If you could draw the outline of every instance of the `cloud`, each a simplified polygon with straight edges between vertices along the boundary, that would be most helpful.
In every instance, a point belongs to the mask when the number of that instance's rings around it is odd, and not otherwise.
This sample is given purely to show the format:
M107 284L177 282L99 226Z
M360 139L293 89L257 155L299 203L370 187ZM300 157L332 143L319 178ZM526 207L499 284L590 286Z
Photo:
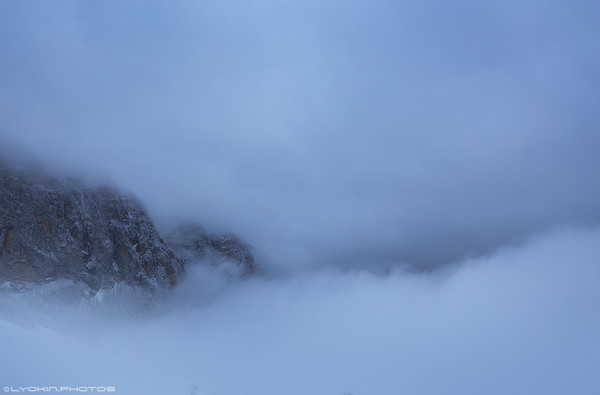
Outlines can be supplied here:
M449 5L408 1L380 2L229 2L218 5L188 2L122 2L45 4L32 8L20 3L2 5L3 72L0 76L1 134L28 148L35 157L64 172L100 173L140 196L163 229L180 220L198 219L208 229L234 231L256 246L263 265L274 271L300 271L327 265L389 269L400 264L431 266L480 255L557 225L596 225L600 221L597 147L600 141L595 130L599 87L596 75L600 60L596 42L595 4L582 1L565 5L552 2L477 4L465 0Z
M105 303L61 300L48 303L48 296L34 292L10 296L11 303L2 305L2 348L10 363L3 364L4 385L61 385L75 381L81 385L113 385L123 393L276 394L384 394L404 392L415 394L466 394L595 393L600 387L597 374L600 321L595 307L600 296L597 285L600 230L566 230L540 235L519 248L508 248L490 256L467 261L452 269L432 274L411 274L398 272L382 277L364 271L346 272L327 270L284 278L261 278L231 283L227 274L202 270L192 273L178 291L163 298L160 305L132 318L106 294ZM7 306L18 307L19 314L40 326L18 327L14 316L7 322ZM140 295L123 290L112 290L132 308L139 308ZM48 363L47 358L61 354L61 359Z
M588 1L479 3L463 0L449 4L418 1L229 1L219 3L136 1L24 3L0 3L0 151L4 157L38 160L51 171L93 181L106 178L139 196L163 231L181 221L197 220L209 231L234 231L254 245L266 276L237 281L228 268L190 267L183 283L169 295L156 295L120 285L88 299L79 299L77 284L60 282L18 293L0 290L0 337L2 385L116 385L123 393L322 394L456 393L465 394L597 393L600 321L597 314L600 201L598 110L599 94L598 5Z

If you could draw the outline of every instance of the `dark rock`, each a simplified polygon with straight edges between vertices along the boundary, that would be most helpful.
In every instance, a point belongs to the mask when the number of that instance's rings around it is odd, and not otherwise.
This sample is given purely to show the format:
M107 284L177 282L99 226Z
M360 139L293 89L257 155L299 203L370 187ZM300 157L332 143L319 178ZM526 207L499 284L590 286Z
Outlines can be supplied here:
M74 181L61 181L44 175L22 171L0 163L0 284L7 282L24 282L43 283L59 279L79 280L96 290L122 281L133 285L167 287L176 284L183 271L183 261L161 239L154 225L138 201L132 198L120 196L117 192L108 188L90 188Z
M251 250L251 246L247 244L234 235L230 234L222 235L213 235L205 233L202 227L196 224L187 224L181 226L171 233L166 238L166 242L186 264L194 262L205 262L216 265L225 260L233 262L240 268L243 275L248 275L254 273L257 267Z

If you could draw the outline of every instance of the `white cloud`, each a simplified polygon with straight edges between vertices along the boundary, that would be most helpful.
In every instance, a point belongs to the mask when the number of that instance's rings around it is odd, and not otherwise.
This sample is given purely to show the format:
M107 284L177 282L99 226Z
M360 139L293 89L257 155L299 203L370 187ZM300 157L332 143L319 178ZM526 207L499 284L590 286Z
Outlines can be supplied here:
M29 5L16 2L0 3L0 46L3 52L0 80L0 150L16 152L8 142L58 172L90 179L97 173L139 196L162 229L181 221L197 220L210 231L233 230L256 247L258 261L272 277L237 282L218 270L198 268L149 315L143 311L155 301L144 292L123 287L103 293L103 300L69 301L56 283L28 293L1 295L0 377L8 385L51 384L116 385L125 393L314 394L466 394L597 393L598 339L598 230L545 232L567 226L595 228L600 224L598 104L598 5L588 2L441 3L379 0L370 3L326 1L314 2L231 1L218 5L190 2L70 2ZM456 263L429 274L402 274L403 264L421 266Z
M12 298L31 319L57 327L69 328L70 337L40 327L26 329L2 320L4 336L0 337L5 358L3 385L60 383L76 381L82 385L115 385L124 393L188 393L253 394L344 394L434 393L467 394L595 393L600 389L598 378L600 318L597 313L600 246L599 230L566 230L541 236L519 248L504 250L488 257L465 262L449 271L426 274L395 273L381 278L365 272L320 271L290 278L269 279L261 278L229 284L221 274L214 274L209 284L226 284L215 291L216 299L207 293L207 271L198 272L156 309L135 319L115 317L114 304L104 305L102 309L61 304L60 316L48 319L49 306L32 310L32 300ZM88 322L74 331L74 318ZM59 354L61 358L48 364L48 357Z
M598 101L597 71L600 59L595 42L599 26L591 18L597 7L590 3L509 2L497 5L456 2L451 6L411 2L348 2L291 3L234 1L217 6L184 2L156 3L115 2L55 4L33 8L22 4L2 5L5 70L0 76L3 88L0 132L26 147L50 166L59 167L65 172L98 173L112 177L118 185L139 195L162 226L193 217L210 229L235 231L253 243L269 268L289 271L334 261L349 266L375 261L382 266L403 262L438 264L484 253L552 226L599 224L597 157L597 110L590 104Z

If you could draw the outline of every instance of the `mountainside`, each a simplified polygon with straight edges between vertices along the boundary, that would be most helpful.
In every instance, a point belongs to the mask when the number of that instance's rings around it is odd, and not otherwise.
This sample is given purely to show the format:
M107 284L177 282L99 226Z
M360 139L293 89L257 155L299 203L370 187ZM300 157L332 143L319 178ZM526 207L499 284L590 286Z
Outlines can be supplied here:
M168 287L176 284L183 274L185 262L212 258L206 254L181 257L161 238L154 225L138 201L130 197L124 197L110 188L89 188L76 181L60 180L37 173L24 172L0 163L0 283L43 283L60 279L80 280L94 290L120 282L147 287ZM247 246L237 239L233 242L205 235L210 251L223 258L233 260L240 265L236 257L242 256L254 267L254 260Z
M234 262L239 268L244 276L254 273L257 269L251 247L236 236L231 234L221 235L212 235L205 232L202 227L196 224L187 224L181 226L177 229L166 236L166 240L168 244L176 253L180 257L186 262L206 261L213 264L219 264L220 261L225 260Z

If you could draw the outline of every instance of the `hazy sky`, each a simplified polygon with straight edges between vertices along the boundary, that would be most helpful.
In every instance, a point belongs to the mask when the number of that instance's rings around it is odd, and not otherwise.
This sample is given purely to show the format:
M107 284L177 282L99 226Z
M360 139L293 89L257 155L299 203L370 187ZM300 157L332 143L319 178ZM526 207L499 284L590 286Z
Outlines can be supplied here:
M244 281L232 279L226 268L189 265L181 283L160 300L148 298L145 291L120 284L83 299L71 283L59 280L16 294L0 286L0 385L113 385L127 394L309 394L322 395L469 394L599 394L600 270L600 4L596 1L334 1L330 0L136 1L0 1L0 153L39 161L51 171L115 185L140 197L163 232L181 221L199 221L208 231L234 231L255 246L258 263L268 272L292 272L291 276L255 276ZM434 265L456 261L463 263L432 272L405 272L397 264Z
M600 111L600 43L599 5L592 1L368 1L204 1L0 2L0 141L20 146L46 165L67 173L106 178L139 196L162 229L182 220L197 220L209 230L236 232L255 246L263 266L289 270L324 265L372 267L400 263L437 264L487 252L499 246L520 241L544 229L566 225L596 225L600 223Z

